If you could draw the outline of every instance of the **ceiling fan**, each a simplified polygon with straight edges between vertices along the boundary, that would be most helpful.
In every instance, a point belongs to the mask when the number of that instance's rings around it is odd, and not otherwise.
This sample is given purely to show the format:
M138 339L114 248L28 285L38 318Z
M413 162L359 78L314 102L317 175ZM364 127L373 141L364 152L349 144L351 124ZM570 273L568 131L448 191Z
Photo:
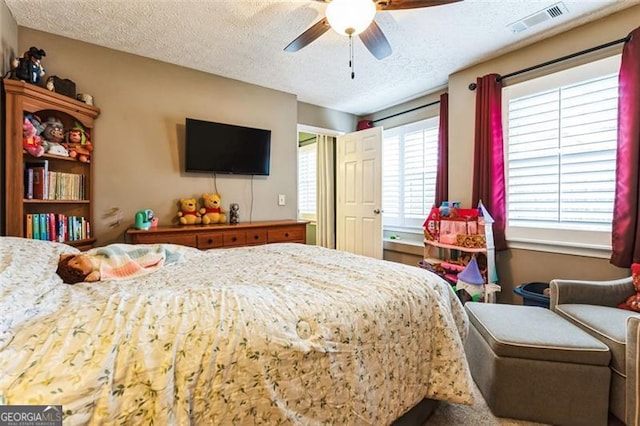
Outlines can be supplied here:
M314 0L328 3L326 16L306 30L283 49L288 52L295 52L305 47L317 39L331 28L343 35L353 36L358 35L367 49L379 60L384 59L392 53L391 47L386 37L374 19L376 11L386 11L421 8L453 3L463 0Z

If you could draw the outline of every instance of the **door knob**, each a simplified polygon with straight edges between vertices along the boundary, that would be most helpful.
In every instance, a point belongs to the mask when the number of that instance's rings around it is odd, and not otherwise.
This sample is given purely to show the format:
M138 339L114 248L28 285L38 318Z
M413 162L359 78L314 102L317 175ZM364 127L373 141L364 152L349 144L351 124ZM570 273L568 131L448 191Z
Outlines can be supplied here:
M374 209L373 212L375 214L380 214L381 212L381 210L379 209Z

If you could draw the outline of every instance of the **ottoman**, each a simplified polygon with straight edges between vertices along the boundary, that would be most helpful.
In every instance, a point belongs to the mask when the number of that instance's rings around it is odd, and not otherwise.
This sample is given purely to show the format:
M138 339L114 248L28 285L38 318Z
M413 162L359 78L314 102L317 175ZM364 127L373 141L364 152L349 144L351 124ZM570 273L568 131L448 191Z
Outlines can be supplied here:
M607 346L595 338L551 311L542 307L467 302L464 307L470 318L470 329L465 345L465 351L473 378L492 412L495 416L559 425L607 425L610 378L610 353Z

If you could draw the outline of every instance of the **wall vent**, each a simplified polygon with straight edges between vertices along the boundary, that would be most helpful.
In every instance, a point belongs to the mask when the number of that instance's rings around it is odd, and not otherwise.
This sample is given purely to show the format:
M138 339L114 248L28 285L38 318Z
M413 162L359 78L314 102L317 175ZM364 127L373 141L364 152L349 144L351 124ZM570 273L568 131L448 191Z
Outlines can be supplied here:
M551 19L557 18L568 13L567 7L561 2L560 2L553 5L510 24L506 26L514 33L519 33L533 26Z

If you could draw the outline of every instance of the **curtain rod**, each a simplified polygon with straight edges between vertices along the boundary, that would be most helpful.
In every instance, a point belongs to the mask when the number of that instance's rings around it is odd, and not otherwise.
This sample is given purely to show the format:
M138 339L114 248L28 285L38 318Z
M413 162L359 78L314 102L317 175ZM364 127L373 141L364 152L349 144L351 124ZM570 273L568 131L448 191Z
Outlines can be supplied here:
M629 36L600 45L577 52L539 64L516 71L496 78L497 81L501 81L508 78L557 63L583 55L589 53L622 43L627 42L631 39L631 34ZM475 90L477 86L476 82L469 84L469 90Z
M440 100L438 100L430 103L413 108L406 111L401 112L385 117L374 120L372 120L373 123L377 123L377 122L385 120L417 110L423 108L435 105L440 103Z

